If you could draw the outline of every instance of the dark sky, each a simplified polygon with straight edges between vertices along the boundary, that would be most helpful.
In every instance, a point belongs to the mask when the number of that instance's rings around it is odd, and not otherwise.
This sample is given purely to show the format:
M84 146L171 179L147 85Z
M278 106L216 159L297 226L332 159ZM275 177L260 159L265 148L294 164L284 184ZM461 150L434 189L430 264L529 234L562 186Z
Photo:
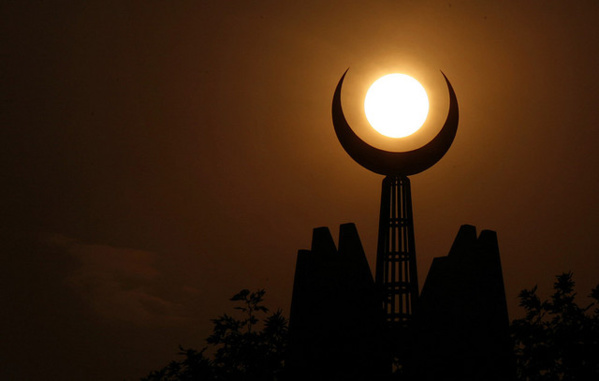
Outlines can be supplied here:
M227 299L242 288L266 288L267 305L288 311L297 249L309 248L312 228L329 225L336 237L339 223L356 222L371 264L374 260L381 177L360 167L343 151L334 134L330 113L331 96L342 73L350 66L343 97L351 124L359 131L364 119L360 107L366 88L380 75L398 71L415 76L431 93L431 130L446 111L447 100L440 69L452 81L460 106L460 124L454 146L436 166L411 178L421 286L433 257L446 254L461 223L498 231L510 316L518 317L517 291L537 284L546 296L556 274L572 270L582 298L599 280L599 175L599 34L597 1L306 1L4 1L0 2L0 147L2 263L0 378L15 380L117 380L138 378L176 358L177 345L200 348L211 327L209 320L232 308ZM387 149L405 150L418 143L380 143Z

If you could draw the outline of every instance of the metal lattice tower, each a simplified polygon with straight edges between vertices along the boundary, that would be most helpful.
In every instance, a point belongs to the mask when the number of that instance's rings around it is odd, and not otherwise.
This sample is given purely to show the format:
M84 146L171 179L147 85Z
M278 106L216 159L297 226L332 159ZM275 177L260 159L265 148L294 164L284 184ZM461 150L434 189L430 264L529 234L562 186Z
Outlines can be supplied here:
M399 369L408 364L414 332L411 328L418 297L418 287L410 183L407 176L423 172L439 161L451 146L457 131L459 119L459 109L455 93L447 77L443 73L449 92L449 109L444 125L434 138L419 148L410 151L394 152L379 149L362 140L352 129L345 118L341 104L341 89L347 71L341 78L335 90L332 105L332 116L334 129L340 143L347 153L359 164L370 171L387 176L383 181L381 203L376 268L376 283L380 297L380 305L386 321L383 342L392 367Z
M376 284L382 295L384 311L388 328L395 333L408 327L410 323L418 297L418 285L412 208L410 182L406 176L386 176L382 183L382 188L376 268Z

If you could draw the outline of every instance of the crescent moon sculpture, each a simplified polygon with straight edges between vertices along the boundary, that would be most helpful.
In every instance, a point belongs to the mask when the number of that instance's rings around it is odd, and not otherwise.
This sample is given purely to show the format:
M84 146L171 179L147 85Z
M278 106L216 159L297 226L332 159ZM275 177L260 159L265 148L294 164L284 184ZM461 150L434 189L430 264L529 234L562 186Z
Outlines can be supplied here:
M341 104L341 94L342 84L349 68L341 78L335 90L332 105L332 115L335 132L343 148L358 164L376 173L389 176L406 176L419 173L429 168L440 160L448 150L454 140L457 130L459 118L459 110L456 96L449 81L443 72L449 91L449 109L447 118L444 125L437 135L427 144L415 150L402 152L390 152L373 147L358 137L349 125L344 116Z

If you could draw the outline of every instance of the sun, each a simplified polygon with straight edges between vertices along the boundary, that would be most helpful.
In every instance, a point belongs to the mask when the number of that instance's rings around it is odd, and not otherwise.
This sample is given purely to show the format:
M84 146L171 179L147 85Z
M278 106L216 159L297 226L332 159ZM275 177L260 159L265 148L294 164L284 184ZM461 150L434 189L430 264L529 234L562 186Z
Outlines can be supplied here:
M423 86L416 79L404 74L393 73L382 77L373 83L367 92L364 103L366 118L373 128L382 135L393 138L405 137L414 133L422 126L427 117L429 109L429 103L427 94Z

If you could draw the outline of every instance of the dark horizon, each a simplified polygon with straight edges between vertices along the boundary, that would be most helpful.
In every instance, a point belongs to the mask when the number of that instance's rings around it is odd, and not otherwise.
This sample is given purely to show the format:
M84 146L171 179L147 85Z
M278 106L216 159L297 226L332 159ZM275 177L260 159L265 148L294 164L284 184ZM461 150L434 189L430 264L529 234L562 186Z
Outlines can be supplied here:
M410 150L431 138L425 133L400 143L380 140L367 126L361 107L367 86L380 75L398 71L415 76L427 89L431 98L430 132L447 113L447 94L441 70L451 81L460 104L460 124L454 143L443 159L426 172L411 177L418 273L421 288L433 258L446 255L461 224L497 231L510 319L519 318L518 291L538 284L541 295L548 295L557 274L572 271L581 302L598 281L599 155L599 100L597 1L570 3L533 1L525 3L376 1L365 4L308 1L298 5L276 2L147 2L143 4L112 1L2 2L0 85L2 192L2 339L0 379L94 380L137 379L175 359L178 346L201 348L212 327L209 320L230 309L229 297L242 289L266 289L265 304L288 315L297 249L308 249L313 227L328 226L335 237L341 224L355 222L372 270L375 264L381 177L351 161L338 142L331 121L331 99L340 76L350 66L342 101L349 121L366 141L385 149Z

